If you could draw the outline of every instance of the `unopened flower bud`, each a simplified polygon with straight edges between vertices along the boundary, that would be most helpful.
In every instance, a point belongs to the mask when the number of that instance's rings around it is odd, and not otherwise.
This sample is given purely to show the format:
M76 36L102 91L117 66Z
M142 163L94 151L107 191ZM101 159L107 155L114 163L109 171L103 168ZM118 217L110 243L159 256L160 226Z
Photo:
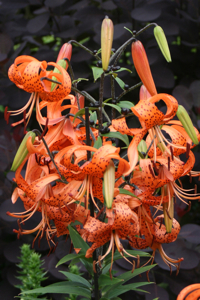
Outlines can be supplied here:
M115 166L112 160L110 160L109 164L106 169L104 173L104 189L105 203L107 208L112 208L112 204L114 196L115 178Z
M134 65L137 72L140 78L144 85L152 96L157 94L157 91L155 85L150 68L148 60L145 49L140 41L137 41L132 43L132 56Z
M29 137L33 138L32 139L32 143L34 143L34 142L36 135L35 133L30 131L30 132L27 133L23 139L15 156L11 169L11 171L16 171L17 169L21 164L25 158L27 156L28 152L26 144Z
M170 201L170 206L168 202L164 202L163 205L164 221L166 229L167 234L168 233L171 233L173 223L174 213L174 201L172 196L172 199Z
M114 28L112 20L107 17L106 16L102 23L101 32L101 49L102 67L104 71L106 71L108 67L110 58L112 45L113 41Z
M179 105L176 114L179 120L182 124L185 130L190 138L194 144L198 145L199 143L196 132L195 131L194 127L189 115L185 109L182 105Z
M63 59L60 60L56 63L64 69L67 69L67 65L68 65L66 61ZM57 84L53 82L52 81L51 88L51 92L53 91ZM60 75L60 71L55 67L53 71L55 73L59 73ZM58 81L56 80L58 79L54 76L52 76L52 80Z
M57 63L61 60L65 59L66 57L69 61L71 60L72 52L72 45L69 43L65 43L61 48L58 55L56 63ZM67 63L65 68L67 71L68 65Z
M146 142L142 139L139 144L137 148L139 153L142 158L146 158L144 157L147 151L147 147ZM139 158L140 160L140 157Z
M171 58L170 51L169 49L167 40L165 34L163 30L160 26L156 26L155 28L154 26L154 35L155 37L159 47L161 51L167 62L171 62L172 61Z

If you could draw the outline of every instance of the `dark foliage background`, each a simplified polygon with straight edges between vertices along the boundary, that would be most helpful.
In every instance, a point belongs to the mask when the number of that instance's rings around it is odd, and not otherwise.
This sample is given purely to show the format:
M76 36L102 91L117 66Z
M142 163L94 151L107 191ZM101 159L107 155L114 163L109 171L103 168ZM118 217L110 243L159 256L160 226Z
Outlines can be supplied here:
M28 99L29 95L16 87L8 80L7 73L9 67L18 55L31 55L40 60L55 61L61 45L72 39L79 41L92 50L98 50L100 46L100 29L103 18L107 15L112 19L115 26L115 30L113 47L117 48L124 42L131 37L129 32L124 27L137 31L151 22L155 22L163 28L168 40L172 57L172 63L168 64L163 57L155 41L152 27L139 36L147 52L153 75L158 91L171 94L177 98L180 104L184 105L190 114L196 127L200 130L200 40L199 36L200 22L200 1L196 0L92 0L0 0L0 7L0 206L0 293L3 299L12 299L19 291L13 287L17 282L15 265L18 261L19 247L23 242L32 243L33 236L23 236L18 240L12 230L18 226L15 219L7 216L5 211L23 211L23 206L21 202L12 205L10 199L11 193L15 186L12 180L15 174L9 171L16 150L23 136L23 127L19 126L13 129L10 125L13 119L8 126L3 118L4 107L8 106L11 110L21 108ZM185 214L186 206L177 199L176 208L176 217L182 225L180 236L176 242L164 247L170 256L185 258L177 278L175 272L171 274L158 255L155 260L159 265L150 274L150 280L157 283L146 288L151 294L138 294L130 293L124 294L123 299L141 299L151 300L159 296L161 300L174 299L181 289L185 286L199 281L200 269L200 205L197 201L193 201L191 211ZM76 78L90 78L88 82L79 83L79 88L87 90L98 100L98 82L94 85L90 66L95 66L96 62L90 55L79 48L73 46L72 63ZM70 242L65 243L62 238L54 254L48 255L48 246L45 240L41 242L40 249L36 243L35 248L42 253L45 260L45 267L48 271L48 283L63 279L62 275L54 267L57 261L69 250ZM132 70L132 76L127 72L121 72L120 77L125 83L131 86L140 81L134 70L129 46L120 61L121 65ZM118 273L130 268L123 259L114 265ZM127 95L125 99L136 103L138 99L138 91ZM40 218L38 214L33 220L26 223L26 228L33 228ZM195 149L196 161L195 169L200 171L200 155L197 148ZM106 80L105 97L110 97L109 81ZM62 296L52 295L52 299L63 299ZM187 177L184 181L185 187L189 187ZM117 86L116 95L122 90ZM34 122L30 124L31 129L36 126ZM137 279L144 281L147 279L142 277ZM198 184L198 178L192 182ZM61 269L66 269L67 265Z

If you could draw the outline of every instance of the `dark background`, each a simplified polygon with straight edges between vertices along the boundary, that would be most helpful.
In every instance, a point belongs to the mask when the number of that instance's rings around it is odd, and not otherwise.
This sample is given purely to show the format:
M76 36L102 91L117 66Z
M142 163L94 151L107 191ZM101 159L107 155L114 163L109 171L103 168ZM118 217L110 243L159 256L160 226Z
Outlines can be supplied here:
M19 199L15 205L11 204L10 196L15 186L12 180L14 173L9 171L16 150L23 136L23 126L11 127L12 118L8 126L3 118L4 107L8 106L11 111L23 106L29 98L29 94L17 88L7 77L7 70L17 56L25 54L33 56L40 60L55 61L59 50L62 44L72 39L76 40L93 50L98 50L100 46L100 32L102 19L107 15L111 18L115 26L113 47L117 49L124 42L132 36L124 27L137 31L151 22L155 22L163 28L168 40L172 58L172 63L167 63L159 50L153 34L153 26L138 37L142 42L146 50L158 92L163 92L171 94L188 110L195 126L200 130L200 39L199 35L200 23L200 1L196 0L134 0L112 0L108 1L98 0L84 0L80 1L66 0L2 0L0 4L0 207L0 291L1 299L11 300L19 291L13 286L18 283L15 277L20 245L25 242L31 244L34 236L24 236L17 240L16 234L13 233L13 228L18 228L16 219L7 216L6 211L16 212L23 211L23 206ZM175 243L165 246L168 255L175 258L184 257L178 277L173 270L172 276L166 266L157 255L155 260L160 264L150 272L150 280L158 283L144 288L152 294L138 294L130 292L121 297L125 299L141 299L152 300L157 297L163 300L173 300L182 288L189 284L199 282L200 268L200 205L197 200L192 202L191 210L185 214L186 206L177 199L175 207L175 214L182 227L179 237ZM94 84L91 69L96 63L95 59L78 47L73 46L73 53L71 61L76 78L89 78L88 82L84 81L78 85L79 89L88 90L98 101L98 82ZM35 249L43 255L49 279L44 284L51 283L64 278L54 267L57 261L69 251L70 242L65 243L63 238L59 238L60 242L56 252L48 257L48 246L44 239L40 247L35 243ZM125 72L120 72L120 78L127 84L131 86L137 83L139 79L134 69L129 45L120 61L120 65L132 70L132 74ZM123 259L114 265L118 272L123 272L130 268ZM127 95L123 100L127 100L137 103L138 99L138 90ZM39 214L26 223L26 228L32 229L40 219ZM197 146L194 151L196 158L195 170L200 170L200 155ZM110 97L110 83L106 79L104 97ZM185 187L190 188L188 177L182 180ZM33 128L37 126L35 121L31 121L29 128ZM198 178L192 180L192 186L198 183ZM53 299L64 299L60 296L52 295ZM122 92L117 86L116 95ZM146 281L145 277L134 279ZM66 265L60 269L67 269Z

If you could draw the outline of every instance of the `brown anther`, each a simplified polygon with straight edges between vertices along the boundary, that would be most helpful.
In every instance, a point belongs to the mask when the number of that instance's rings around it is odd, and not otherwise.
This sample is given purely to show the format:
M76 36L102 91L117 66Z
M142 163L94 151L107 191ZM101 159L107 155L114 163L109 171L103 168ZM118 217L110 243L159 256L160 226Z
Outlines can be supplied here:
M22 228L20 223L20 219L18 219L17 222L19 228L22 232Z
M102 268L101 261L101 255L99 255L98 259L99 267Z
M63 201L63 202L67 209L71 212L73 212L73 210L69 207L67 202L64 200Z
M149 271L146 271L146 273L147 281L150 282L149 275Z
M103 206L96 216L96 219L98 219L101 214L104 210L104 208Z
M73 245L72 241L71 243L69 253L69 255L72 251Z
M151 165L149 165L149 168L150 172L155 179L155 174L154 173Z
M110 267L109 272L110 278L112 281L112 271L111 273L112 269Z
M170 171L170 157L168 157L168 171Z
M173 149L171 145L170 147L171 156L172 162L174 160Z
M63 216L63 213L61 208L60 201L58 207L61 215Z
M35 154L35 159L37 164L38 164L38 160L36 152Z
M51 253L54 247L50 247L50 248L49 252L47 256L48 256L48 258Z
M192 179L191 172L189 174L190 179L190 183L192 183Z
M159 174L159 171L157 167L155 162L153 162L153 166L156 173Z
M53 253L54 253L58 245L58 242L56 242L56 244L53 248Z
M4 118L7 124L9 123L9 118L11 113L7 112L8 108L6 105L4 112Z
M47 117L46 122L46 123L43 131L41 135L41 136L38 137L39 140L41 140L46 133L48 128L48 123L49 119Z
M34 248L34 245L37 238L37 235L33 240L32 244L32 248Z
M169 213L168 209L165 209L166 212L170 220L172 220L172 219Z
M186 158L190 157L189 156L190 149L190 145L191 144L187 143L186 154Z
M160 222L160 224L159 228L160 230L163 222L163 219L161 217Z
M96 260L93 260L93 272L96 273Z
M141 267L140 266L140 257L141 256L137 255L137 268Z
M184 212L186 213L190 211L191 209L191 201L188 202L188 207L186 211Z
M135 269L135 261L131 262L133 263L133 267L132 268L131 273L133 273Z
M197 194L197 185L195 183L194 189L194 193Z

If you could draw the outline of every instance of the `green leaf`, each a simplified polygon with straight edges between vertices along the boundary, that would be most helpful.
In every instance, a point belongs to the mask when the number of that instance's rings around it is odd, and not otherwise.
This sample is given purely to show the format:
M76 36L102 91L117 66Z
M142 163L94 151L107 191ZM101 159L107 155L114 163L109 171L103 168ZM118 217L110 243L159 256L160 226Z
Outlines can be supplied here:
M124 283L125 282L135 277L136 276L149 270L156 266L156 264L152 264L154 265L150 265L143 267L142 267L135 269L133 273L131 272L133 271L129 271L122 274L118 276L118 278L123 279L124 279Z
M69 254L65 256L57 263L56 267L57 267L62 264L74 259L75 258L85 257L84 256L84 254L81 254L77 253L79 254L73 253L71 254Z
M83 108L79 110L75 115L73 121L74 122L77 117L85 114L85 108Z
M123 67L118 70L114 72L118 72L127 71L130 73L132 73L132 71L130 69L124 68Z
M94 275L93 268L93 259L91 258L84 258L86 257L80 259L80 260L87 270L92 277Z
M57 283L49 285L49 286L39 288L28 291L23 291L23 294L32 294L39 293L43 294L50 293L65 294L69 294L80 295L85 297L89 299L91 299L91 293L88 289L78 286L77 283L75 283L71 281L64 281Z
M79 83L81 81L89 81L89 79L83 78L79 78L77 79L72 81L72 84L77 83Z
M103 72L104 72L102 68L94 67L92 67L93 76L94 78L94 82L101 76Z
M140 200L140 198L139 198L135 195L129 191L125 189L121 188L119 188L120 195L121 194L129 195L136 198Z
M132 102L128 101L121 101L118 103L118 107L119 106L122 108L126 108L131 109L134 105Z
M160 298L158 297L156 298L152 299L154 300L158 300Z
M151 255L149 253L141 251L142 250L126 250L126 252L130 254L130 256L125 253L123 255L126 257L134 256L137 257L138 255L142 257L150 257ZM113 259L113 261L117 260L123 257L122 256L118 251L115 251ZM110 263L111 259L112 253L109 253L104 260L104 262L106 265ZM105 266L103 269L104 270Z
M115 297L124 293L131 290L136 290L137 288L138 287L147 285L152 284L154 283L152 282L138 282L136 283L131 283L131 284L115 286L112 290L108 291L105 296L109 298L110 299L112 299L112 297ZM145 290L144 292L146 292Z
M86 279L79 275L71 273L71 272L62 271L58 271L60 272L66 276L69 280L77 283L77 285L81 284L81 285L85 286L85 287L90 289L91 287L91 285Z
M107 275L101 274L99 277L99 285L100 287L110 285L110 286L114 284L123 282L125 280L120 279L120 281L117 277L113 277L112 280L109 275Z
M117 82L122 89L124 90L124 85L125 85L124 81L123 81L118 77L114 77Z
M126 134L122 134L118 132L110 132L105 134L100 134L103 136L116 138L122 140L128 147L129 145L129 140L127 135Z
M85 255L87 250L90 248L89 247L87 243L86 243L75 229L69 225L68 224L68 228L70 233L70 237L73 243L75 249L76 248L81 248L80 252L78 253L83 254Z
M107 103L105 103L103 104L114 108L117 110L118 110L119 113L121 113L121 109L118 105Z
M96 125L97 120L97 115L96 111L93 112L91 112L89 120L90 119L92 122L93 120Z
M129 29L126 27L123 28L125 29L131 33L133 37L133 32Z
M100 136L98 136L97 140L95 142L93 147L97 149L99 149L102 145L102 140Z

